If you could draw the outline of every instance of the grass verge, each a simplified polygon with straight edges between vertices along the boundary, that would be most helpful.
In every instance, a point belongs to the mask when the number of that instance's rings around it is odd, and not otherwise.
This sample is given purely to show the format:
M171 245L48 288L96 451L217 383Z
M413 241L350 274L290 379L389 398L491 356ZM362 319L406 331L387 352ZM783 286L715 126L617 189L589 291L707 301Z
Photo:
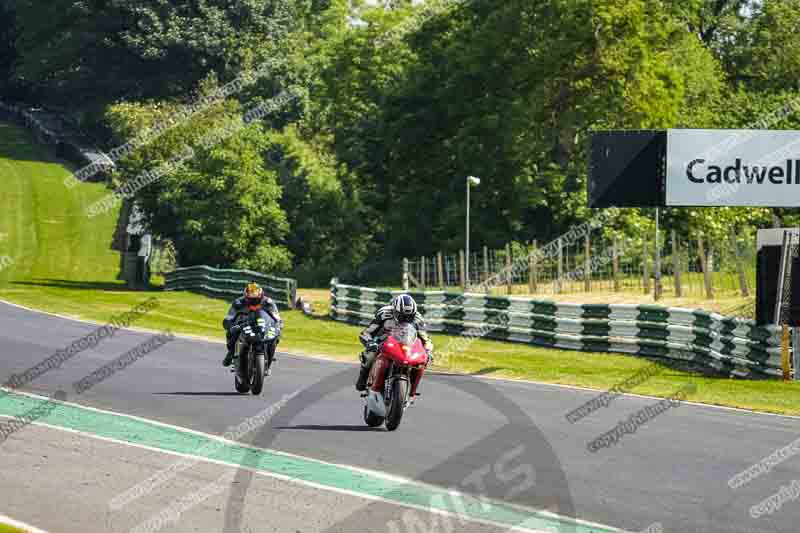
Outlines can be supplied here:
M68 190L63 183L70 171L45 148L36 144L28 132L21 128L0 122L0 175L3 179L3 191L0 195L0 256L9 258L0 264L0 284L13 280L19 285L32 280L64 285L94 283L94 288L103 288L103 282L115 282L120 264L120 254L112 248L118 216L118 208L90 219L84 214L85 208L109 192L103 184L85 183Z
M2 523L0 523L0 533L28 533L28 530L20 529L10 525Z

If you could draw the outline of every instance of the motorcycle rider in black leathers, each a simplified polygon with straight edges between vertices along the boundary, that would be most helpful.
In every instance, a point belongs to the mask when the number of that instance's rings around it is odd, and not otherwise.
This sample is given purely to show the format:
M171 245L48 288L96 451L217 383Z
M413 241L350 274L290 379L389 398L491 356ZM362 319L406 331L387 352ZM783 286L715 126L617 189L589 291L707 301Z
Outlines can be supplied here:
M418 335L428 354L428 364L432 364L433 358L432 354L433 344L426 331L423 315L418 312L416 303L410 295L402 294L392 299L390 305L380 308L371 322L361 333L359 338L366 350L360 355L361 364L360 373L355 387L359 391L365 391L369 373L379 351L381 345L391 334L393 328L400 323L411 323L416 327Z
M249 311L263 311L277 323L278 331L278 336L275 341L268 344L268 361L274 361L275 348L278 344L283 327L283 321L280 316L276 305L272 299L265 295L263 290L256 282L249 282L245 287L243 295L235 300L223 320L223 327L226 331L227 353L223 361L223 366L229 366L233 358L236 342L240 333L240 328L236 324L237 317L241 314L245 314ZM268 377L271 373L271 366L265 371Z

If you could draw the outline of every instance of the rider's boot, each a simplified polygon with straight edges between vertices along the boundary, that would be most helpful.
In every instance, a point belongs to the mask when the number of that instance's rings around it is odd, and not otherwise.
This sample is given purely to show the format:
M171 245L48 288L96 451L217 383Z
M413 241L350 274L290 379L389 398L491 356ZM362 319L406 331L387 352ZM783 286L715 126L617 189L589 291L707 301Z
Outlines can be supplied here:
M356 384L356 390L360 392L365 391L369 374L369 368L361 366L359 375Z
M265 376L270 377L272 374L272 367L276 360L275 354L277 342L267 346L266 355L266 363Z
M369 373L377 355L376 351L367 349L360 354L360 362L361 360L360 372L355 386L357 391L362 392L366 390Z
M227 367L231 365L233 357L233 349L229 347L226 355L222 363L224 367Z
M236 344L236 335L229 330L226 330L226 341L227 353L222 363L224 367L230 366L233 360L234 352Z

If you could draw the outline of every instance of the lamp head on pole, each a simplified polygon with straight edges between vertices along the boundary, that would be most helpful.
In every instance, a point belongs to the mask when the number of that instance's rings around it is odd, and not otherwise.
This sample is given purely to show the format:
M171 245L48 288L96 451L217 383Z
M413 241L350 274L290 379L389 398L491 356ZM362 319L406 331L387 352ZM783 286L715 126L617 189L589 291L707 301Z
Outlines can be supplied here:
M473 176L468 176L467 179L468 184L476 186L480 184L481 180L477 177Z

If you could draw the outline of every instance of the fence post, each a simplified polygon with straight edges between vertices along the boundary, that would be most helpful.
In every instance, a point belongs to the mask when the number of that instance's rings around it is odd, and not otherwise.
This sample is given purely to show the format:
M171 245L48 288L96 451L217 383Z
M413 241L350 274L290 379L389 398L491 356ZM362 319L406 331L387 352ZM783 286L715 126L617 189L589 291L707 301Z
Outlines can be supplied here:
M704 277L704 282L707 299L713 299L714 296L711 275L708 266L704 249L702 236L698 236L698 255Z
M791 327L791 338L792 346L791 350L792 368L793 369L792 376L794 381L800 380L800 327Z
M511 249L510 244L506 244L505 250L506 252L506 266L507 290L506 288L507 295L512 295L512 290L513 278L511 266L512 266L511 255Z
M441 251L437 253L438 280L439 284L438 282L440 288L444 289L445 285L444 275L443 260L443 255Z
M403 258L402 263L402 283L403 291L409 291L409 262L407 258Z
M782 331L781 353L782 371L783 381L789 381L791 373L789 351L789 328L787 324L782 324Z
M562 279L563 275L563 246L562 239L560 236L557 240L558 246L558 256L557 277L555 285L555 291L557 294L561 292Z
M420 274L421 278L420 280L422 289L425 290L427 286L426 271L427 270L426 265L426 257L422 255L421 260L421 272Z
M616 236L613 241L612 248L612 269L613 285L615 293L620 291L619 268L619 257L618 242Z
M678 244L676 231L674 228L671 233L672 243L673 269L675 292L675 296L679 298L682 297L681 270L681 265L679 251L679 244Z
M463 249L459 250L459 277L460 283L462 290L466 291L465 267L465 253Z
M537 250L537 241L534 239L532 248L529 254L529 290L530 294L535 294L537 291L537 268L535 255Z
M481 281L486 281L489 277L489 250L485 245L483 248L483 276L481 277Z
M736 241L735 229L732 225L730 228L730 239L734 254L737 268L741 293L743 297L749 297L749 291L742 257Z
M645 237L643 240L643 290L644 294L649 294L650 290L650 278L649 265L648 258L649 260L648 243Z
M663 290L662 291L661 268L661 249L659 240L659 232L657 231L655 236L654 253L654 300L657 301L661 299ZM658 229L658 214L656 222Z
M591 269L590 246L590 236L588 232L585 237L585 251L584 274L584 286L585 292L591 292Z

